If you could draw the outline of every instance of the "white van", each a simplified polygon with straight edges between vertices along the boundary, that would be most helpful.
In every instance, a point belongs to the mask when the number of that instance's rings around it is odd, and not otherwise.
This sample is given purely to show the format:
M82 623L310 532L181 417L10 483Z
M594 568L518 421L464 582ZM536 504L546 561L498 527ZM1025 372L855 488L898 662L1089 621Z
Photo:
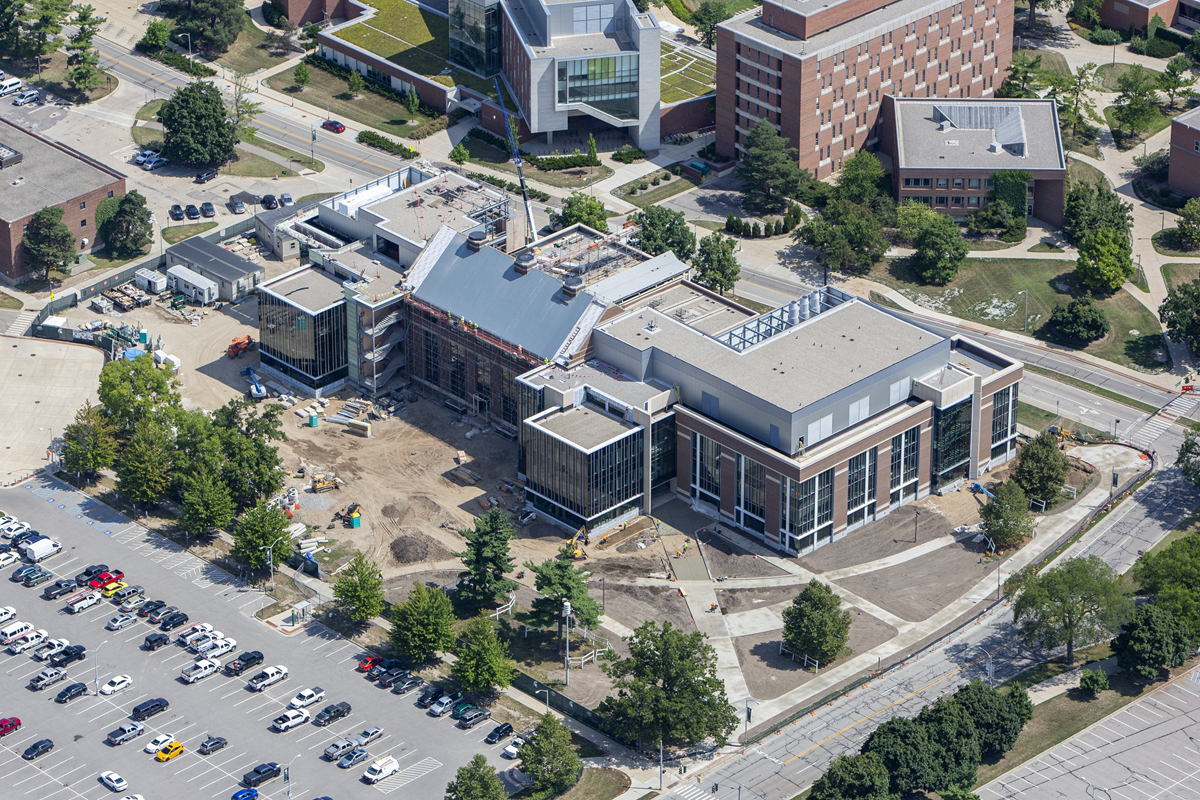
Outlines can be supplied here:
M30 622L17 621L0 628L0 644L8 644L13 640L21 636L34 630L34 626Z
M0 96L5 96L19 91L22 85L22 81L18 78L8 78L0 81Z

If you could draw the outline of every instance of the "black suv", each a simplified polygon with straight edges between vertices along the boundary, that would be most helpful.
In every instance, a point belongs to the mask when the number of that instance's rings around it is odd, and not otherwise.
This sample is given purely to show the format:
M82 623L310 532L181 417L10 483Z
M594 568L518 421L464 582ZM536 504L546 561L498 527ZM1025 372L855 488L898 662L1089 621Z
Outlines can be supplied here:
M179 204L173 204L169 211L169 215L172 220L179 221L183 220L184 216L184 208Z
M144 641L144 648L149 651L154 651L170 643L171 639L166 633L156 632L146 637Z
M144 702L134 707L131 716L138 721L143 721L151 717L168 709L170 704L163 697L144 701Z
M316 726L326 726L337 720L345 717L351 713L352 709L351 705L346 702L340 702L328 706L316 715L313 722Z
M214 179L218 173L216 169L210 169L198 174L195 179L195 183L200 184L206 183Z
M421 694L417 701L417 705L422 708L429 708L446 693L443 689L435 686L430 686Z
M14 548L18 548L24 543L38 540L44 538L37 530L28 530L14 536L10 542L10 546Z
M163 631L170 631L175 629L188 622L189 618L187 614L183 612L176 612L167 616L161 621L160 628Z
M57 599L65 595L73 593L78 589L77 583L69 579L60 579L45 589L43 593L44 598L50 600Z
M282 771L279 765L274 762L261 764L254 769L243 776L243 781L246 786L251 788L255 788L281 775Z
M262 206L266 209L271 210L278 208L278 201L273 194L267 194L262 197L261 202Z
M189 220L195 220L200 218L200 213L197 207L193 204L186 205L185 214Z
M74 683L62 689L56 698L56 702L60 704L67 704L72 700L87 693L87 686L83 683Z
M509 723L501 723L492 730L484 740L486 744L494 744L499 742L499 741L512 735L514 730L513 726Z
M226 670L229 675L234 676L242 674L246 670L263 663L264 657L260 651L248 651L243 653L235 659L226 665Z
M77 585L81 586L86 586L91 579L104 572L108 571L108 566L103 564L89 566L82 572L76 575L74 579Z
M200 207L201 215L206 218L211 218L216 216L215 208L212 202L203 202Z
M86 647L82 645L72 645L50 657L50 665L57 667L64 667L73 662L85 659Z
M150 600L137 609L137 615L142 618L147 618L150 614L168 605L164 600Z
M203 755L208 755L224 748L227 744L227 740L223 737L210 737L199 745L198 752Z

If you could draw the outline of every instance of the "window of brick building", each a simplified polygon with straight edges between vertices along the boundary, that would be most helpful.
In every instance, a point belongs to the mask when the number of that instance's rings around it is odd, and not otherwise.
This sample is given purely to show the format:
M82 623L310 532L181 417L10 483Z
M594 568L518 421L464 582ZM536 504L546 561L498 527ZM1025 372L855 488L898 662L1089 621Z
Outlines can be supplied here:
M109 190L107 196L109 199L113 198L114 194L115 193L111 190Z
M963 205L963 197L957 196L952 199L952 205L960 207Z
M88 220L84 219L80 221L80 227L85 229L87 225L87 221Z
M963 178L953 178L953 188L963 188Z
M976 196L974 197L967 197L967 205L974 207L980 207L980 198Z
M948 188L948 178L937 178L936 185L937 188L942 189Z
M947 204L948 198L944 196L939 196L935 198L935 204L938 206L946 206Z
M86 207L86 201L81 201L79 205L80 210L84 210Z
M980 187L980 179L976 178L968 178L968 188L974 188L976 189Z

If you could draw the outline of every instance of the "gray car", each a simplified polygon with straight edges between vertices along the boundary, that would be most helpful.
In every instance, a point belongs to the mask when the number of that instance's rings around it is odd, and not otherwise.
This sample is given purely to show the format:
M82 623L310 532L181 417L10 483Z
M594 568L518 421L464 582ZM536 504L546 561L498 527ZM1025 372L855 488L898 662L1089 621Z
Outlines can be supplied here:
M165 606L154 611L147 617L150 623L157 624L167 617L179 611L178 607L172 606Z
M338 763L338 767L344 769L348 769L365 761L370 757L368 752L365 748L357 747L344 756Z

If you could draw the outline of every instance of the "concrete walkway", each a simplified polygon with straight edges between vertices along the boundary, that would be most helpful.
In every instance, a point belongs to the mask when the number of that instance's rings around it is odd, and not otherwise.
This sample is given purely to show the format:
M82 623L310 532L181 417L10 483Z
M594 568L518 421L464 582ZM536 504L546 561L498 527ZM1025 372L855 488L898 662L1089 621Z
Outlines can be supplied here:
M1035 706L1079 687L1082 673L1085 667L1081 666L1049 679L1033 686L1028 689L1029 696ZM1102 669L1106 675L1113 675L1120 670L1113 656L1088 665L1088 669Z

